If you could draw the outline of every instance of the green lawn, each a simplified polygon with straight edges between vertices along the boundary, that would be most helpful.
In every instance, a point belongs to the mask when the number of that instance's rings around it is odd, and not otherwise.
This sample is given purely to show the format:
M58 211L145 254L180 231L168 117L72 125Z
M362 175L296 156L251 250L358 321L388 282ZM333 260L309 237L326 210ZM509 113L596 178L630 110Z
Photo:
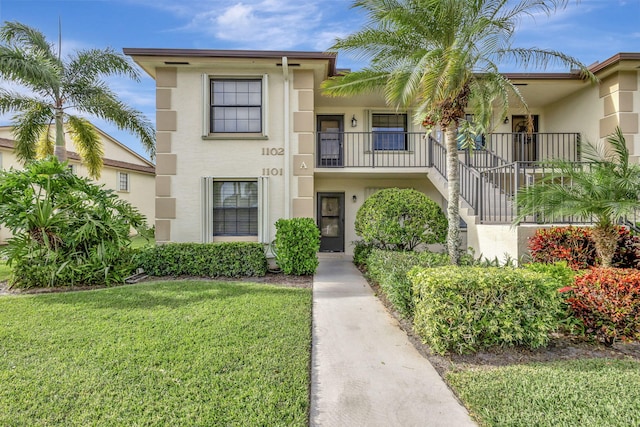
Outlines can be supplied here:
M171 281L89 291L41 295L0 297L0 425L59 426L111 425L162 426L246 426L306 426L308 421L309 389L311 293L309 289L298 289L241 283L202 281Z
M640 362L631 360L591 359L514 366L480 370L470 370L453 372L448 375L449 382L478 422L483 426L574 426L589 427L640 426Z

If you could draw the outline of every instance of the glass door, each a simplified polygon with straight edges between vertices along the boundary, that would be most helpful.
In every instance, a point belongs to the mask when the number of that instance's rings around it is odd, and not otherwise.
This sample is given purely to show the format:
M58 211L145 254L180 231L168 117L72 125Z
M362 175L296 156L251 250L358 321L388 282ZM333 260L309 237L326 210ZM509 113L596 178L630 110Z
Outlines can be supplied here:
M321 237L320 252L344 252L344 193L318 193L317 214L318 225L321 232Z
M318 167L343 167L343 124L344 120L343 116L335 116L318 116L317 120L318 162Z

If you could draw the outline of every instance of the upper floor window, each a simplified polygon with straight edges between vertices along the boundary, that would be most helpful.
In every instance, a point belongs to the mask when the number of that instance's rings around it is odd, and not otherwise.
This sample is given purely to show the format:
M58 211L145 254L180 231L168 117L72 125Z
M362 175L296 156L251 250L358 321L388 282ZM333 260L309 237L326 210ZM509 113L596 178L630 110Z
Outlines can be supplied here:
M372 122L373 146L374 150L407 150L407 114L372 114Z
M259 133L263 131L262 118L263 98L262 79L211 79L210 84L211 95L210 116L210 133Z
M118 175L118 190L122 192L129 192L130 188L130 184L129 175L128 173L119 172Z

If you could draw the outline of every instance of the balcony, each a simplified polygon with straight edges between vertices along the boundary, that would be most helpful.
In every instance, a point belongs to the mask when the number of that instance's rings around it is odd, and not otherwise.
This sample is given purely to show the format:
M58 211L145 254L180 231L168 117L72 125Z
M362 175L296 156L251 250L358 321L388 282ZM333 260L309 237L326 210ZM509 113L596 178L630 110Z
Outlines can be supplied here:
M429 146L427 134L420 132L416 133L402 132L317 132L316 163L316 168L426 168L430 166Z
M435 141L422 132L317 132L316 168L426 168L439 165L444 166L445 160L443 154L434 149ZM562 159L572 161L580 161L580 133L496 133L478 138L475 150L460 151L460 159L465 165L478 170L498 167L515 162L524 162L533 163L553 159Z

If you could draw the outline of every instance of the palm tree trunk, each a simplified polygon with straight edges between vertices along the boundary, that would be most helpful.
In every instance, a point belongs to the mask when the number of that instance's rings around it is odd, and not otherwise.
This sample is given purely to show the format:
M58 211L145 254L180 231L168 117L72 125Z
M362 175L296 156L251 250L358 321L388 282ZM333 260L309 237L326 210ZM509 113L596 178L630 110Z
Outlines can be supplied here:
M447 214L448 222L447 248L451 264L457 265L459 261L459 249L461 245L460 232L459 198L460 194L459 165L456 135L455 120L453 124L448 126L445 131L447 157L448 204Z
M54 154L59 161L63 162L67 160L67 154L65 141L64 130L64 119L62 110L58 110L55 115L56 137L56 141L54 150Z
M612 224L598 224L593 227L592 232L593 237L597 254L601 261L601 266L606 268L611 267L613 257L615 254L617 248L618 238L618 229Z

